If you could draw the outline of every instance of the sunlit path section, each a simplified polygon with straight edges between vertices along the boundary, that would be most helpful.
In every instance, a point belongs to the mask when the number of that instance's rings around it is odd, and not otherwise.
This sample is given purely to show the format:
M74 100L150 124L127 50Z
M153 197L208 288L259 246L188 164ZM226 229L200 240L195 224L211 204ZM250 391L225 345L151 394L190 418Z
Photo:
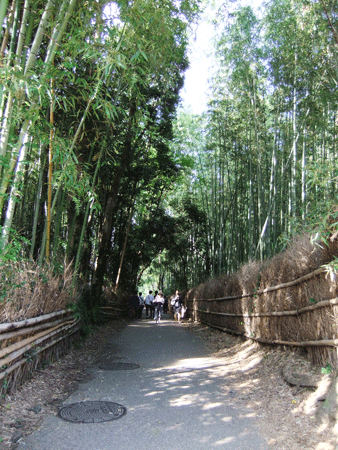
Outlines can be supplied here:
M89 449L108 450L116 446L120 449L159 449L163 450L198 449L265 450L269 447L259 435L255 426L255 417L245 409L237 410L232 403L232 393L227 386L227 376L232 376L231 367L222 366L222 360L211 356L198 336L165 316L160 325L151 320L142 320L133 322L122 331L116 334L113 343L120 361L139 364L140 368L133 370L101 370L96 367L92 368L94 379L83 385L64 403L69 404L88 401L98 401L115 402L127 408L127 413L121 419L103 423L78 424L70 423L51 416L44 422L41 428L19 445L19 449L43 450L47 448L53 450L69 449L71 444L72 450L85 450Z

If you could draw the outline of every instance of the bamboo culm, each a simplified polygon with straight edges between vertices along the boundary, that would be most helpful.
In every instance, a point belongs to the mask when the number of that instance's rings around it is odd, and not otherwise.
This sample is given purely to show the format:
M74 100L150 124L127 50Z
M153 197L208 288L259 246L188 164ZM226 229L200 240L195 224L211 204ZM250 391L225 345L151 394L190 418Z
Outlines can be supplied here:
M55 317L64 315L68 314L68 315L72 313L72 311L70 310L62 310L60 311L59 311L28 319L22 321L10 323L4 323L0 324L0 333L2 333L9 330L17 329L48 320Z
M58 337L58 338L51 341L44 346L40 348L36 349L36 353L38 354L44 351L48 348L54 345L78 331L80 329L80 325L78 324L75 326L69 327L69 333L65 336ZM27 359L23 358L0 373L0 380L24 364L27 363Z

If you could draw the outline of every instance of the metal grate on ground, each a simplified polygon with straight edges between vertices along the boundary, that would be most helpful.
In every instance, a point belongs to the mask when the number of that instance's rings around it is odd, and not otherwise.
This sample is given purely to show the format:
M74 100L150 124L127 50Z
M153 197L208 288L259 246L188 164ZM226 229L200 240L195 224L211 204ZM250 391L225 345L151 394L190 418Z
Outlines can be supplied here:
M122 362L117 362L106 360L103 361L101 361L98 365L99 368L103 370L112 370L110 371L117 370L134 370L140 368L139 364Z
M58 417L66 421L74 423L96 423L116 420L122 417L126 414L127 410L124 406L113 402L103 401L86 401L67 405L60 409L58 413Z

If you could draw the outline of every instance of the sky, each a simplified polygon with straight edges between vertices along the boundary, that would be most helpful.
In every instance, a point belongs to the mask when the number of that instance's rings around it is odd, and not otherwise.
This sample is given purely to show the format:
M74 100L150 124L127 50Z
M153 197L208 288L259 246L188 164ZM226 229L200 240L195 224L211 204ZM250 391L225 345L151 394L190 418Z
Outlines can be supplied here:
M186 108L190 109L193 114L200 114L206 110L208 98L208 81L215 71L215 66L212 51L212 37L214 33L213 26L209 23L208 18L212 17L216 14L216 9L207 8L206 13L202 18L199 24L195 29L190 39L190 45L189 54L190 66L185 74L185 84L181 91L182 105ZM241 0L242 5L249 5L256 9L261 5L262 0Z
M181 92L181 98L185 107L190 107L194 114L201 114L206 107L207 99L208 78L213 74L213 59L210 53L212 46L211 42L212 28L205 20L198 25L196 32L196 36L190 39L190 48L189 55L190 65L185 74L185 81L184 86Z

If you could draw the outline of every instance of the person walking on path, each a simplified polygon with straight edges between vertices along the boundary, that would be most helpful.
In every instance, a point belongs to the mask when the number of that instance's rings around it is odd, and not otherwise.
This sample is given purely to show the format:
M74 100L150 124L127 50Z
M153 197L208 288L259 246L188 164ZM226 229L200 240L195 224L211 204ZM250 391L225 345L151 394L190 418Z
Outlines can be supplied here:
M178 290L176 290L175 295L172 299L171 301L171 305L174 313L174 318L175 322L180 322L181 318L182 306L182 300Z
M154 296L152 294L152 290L150 290L145 299L146 317L147 319L151 317L151 311L152 303L154 299Z
M142 292L139 292L139 302L138 315L138 319L141 319L142 318L142 314L144 306L144 300L142 296Z
M154 319L155 310L155 306L153 301L151 307L151 318ZM154 298L155 299L158 293L157 289L156 291L155 289Z
M164 296L161 290L160 290L154 299L153 303L154 307L154 318L156 322L156 323L160 323L161 316L163 311L164 300Z
M132 296L131 295L130 301L130 305L134 315L134 318L137 319L138 317L138 313L139 305L140 303L139 298L137 294L137 291L136 290Z

